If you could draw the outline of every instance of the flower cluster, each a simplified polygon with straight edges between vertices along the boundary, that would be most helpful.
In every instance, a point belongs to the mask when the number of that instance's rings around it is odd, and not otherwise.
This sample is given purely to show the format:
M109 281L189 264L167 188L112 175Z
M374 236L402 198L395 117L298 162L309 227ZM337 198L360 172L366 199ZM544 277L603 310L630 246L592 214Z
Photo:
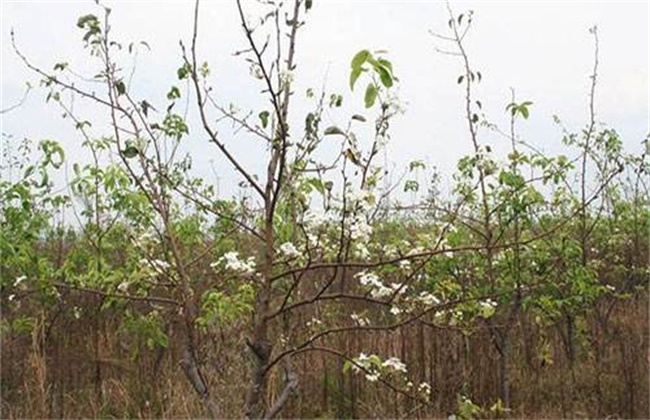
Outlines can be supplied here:
M382 367L389 368L395 371L399 371L404 373L408 372L405 364L399 359L395 357L390 357L390 358L386 360L382 363Z
M433 295L432 293L426 291L422 291L418 296L418 301L422 303L423 305L428 306L440 305L440 300Z
M413 256L421 254L425 252L425 250L423 247L419 246L413 248L408 251L407 256Z
M353 191L350 191L349 198L349 202L352 209L358 209L363 212L367 212L371 211L375 202L375 196L371 191L367 190L362 190L357 192Z
M375 382L381 377L382 373L392 373L396 372L405 373L407 372L407 367L399 358L391 357L383 361L379 356L374 354L368 355L362 352L359 356L352 360L355 362L352 366L353 371L357 373L363 371L367 380L371 382Z
M477 304L479 304L480 312L481 316L485 318L489 318L494 314L496 310L497 304L494 300L490 299L486 299L485 301L481 301Z
M392 284L390 287L385 285L379 278L376 274L371 272L363 271L355 275L355 276L363 286L368 286L372 289L370 293L373 298L380 298L390 296L394 292L399 289L399 284Z
M309 210L303 215L303 219L302 221L306 228L313 231L326 227L328 222L328 218L325 214Z
M146 231L136 237L132 239L132 243L137 247L144 249L148 249L156 243L156 238L153 233Z
M300 253L293 243L289 242L285 242L279 246L279 250L282 255L287 258L290 259L300 256Z
M349 226L350 235L351 239L361 241L368 241L372 232L372 228L368 222L366 216L362 214L357 214L352 217L351 222Z
M487 307L496 308L497 304L494 300L488 298L484 301L480 301L479 304L483 307Z
M280 74L280 79L281 87L283 88L287 87L291 85L294 79L294 74L290 71L281 71Z
M139 264L147 269L150 275L163 275L167 273L171 266L167 261L158 259L153 259L143 258L139 260Z
M372 255L369 250L366 244L366 243L361 242L357 242L354 246L354 254L363 260L369 260Z
M304 227L306 236L309 244L313 247L318 247L318 235L321 231L327 227L331 217L324 213L309 210L302 216L302 223Z
M214 268L224 263L226 269L243 275L250 275L255 273L255 262L254 257L250 257L245 260L239 258L239 253L234 251L225 254L215 263L211 264L211 267Z
M356 372L365 371L365 376L368 381L373 382L377 381L380 378L381 374L380 368L381 364L380 358L376 355L367 355L361 352L358 357L354 359L355 363L353 366L353 370Z
M423 382L418 385L418 391L426 397L430 397L429 396L431 393L431 387L429 383Z
M372 210L375 200L375 196L369 191L363 190L359 192L350 191L349 200L346 209L350 215L347 227L350 237L355 243L353 249L355 255L361 259L369 259L371 254L368 248L373 229L368 220L367 214Z

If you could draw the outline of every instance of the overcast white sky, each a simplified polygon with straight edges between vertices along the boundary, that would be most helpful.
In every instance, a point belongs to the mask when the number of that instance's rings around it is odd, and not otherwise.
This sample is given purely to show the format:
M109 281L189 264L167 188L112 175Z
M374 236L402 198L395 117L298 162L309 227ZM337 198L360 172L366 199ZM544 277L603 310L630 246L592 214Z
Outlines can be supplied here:
M640 150L639 143L649 131L649 44L650 10L648 1L576 2L563 1L471 2L453 1L452 6L456 12L474 10L474 26L466 41L473 64L484 76L477 92L491 120L506 127L505 105L509 102L511 86L519 98L534 101L531 118L519 128L523 137L549 152L561 153L561 133L551 120L556 113L570 130L579 130L587 121L589 76L593 63L593 39L587 29L598 24L600 39L600 72L597 96L597 117L620 132L628 150ZM363 111L361 93L348 91L349 60L361 48L387 50L401 81L399 95L406 104L406 113L393 124L389 160L399 167L414 159L426 160L449 174L460 156L470 149L462 113L462 91L455 81L461 71L459 60L435 52L435 46L445 46L428 34L429 30L445 33L447 16L443 1L356 1L316 0L298 40L297 99L309 85L319 89L327 73L327 90L344 94L344 105ZM55 62L66 61L79 71L92 70L75 24L80 14L100 12L91 0L67 1L1 1L1 74L2 110L21 100L26 80L38 80L21 65L11 49L8 33L13 26L21 49L37 64L50 70ZM176 80L176 70L181 63L178 41L189 37L193 1L139 1L105 1L113 10L113 35L123 40L146 40L153 50L140 55L134 84L154 104L159 101L164 110L164 95ZM245 45L233 1L204 0L202 6L200 42L202 58L211 63L214 84L222 102L259 110L261 103L244 62L231 54ZM61 140L71 161L85 158L79 147L81 140L55 107L45 105L43 92L32 92L21 109L2 115L2 132L21 138ZM220 162L202 137L193 136L189 142L198 172L211 177L210 159L220 168ZM240 138L233 148L252 166L259 159ZM487 135L484 140L498 150L503 140ZM302 121L302 105L294 109L296 121Z

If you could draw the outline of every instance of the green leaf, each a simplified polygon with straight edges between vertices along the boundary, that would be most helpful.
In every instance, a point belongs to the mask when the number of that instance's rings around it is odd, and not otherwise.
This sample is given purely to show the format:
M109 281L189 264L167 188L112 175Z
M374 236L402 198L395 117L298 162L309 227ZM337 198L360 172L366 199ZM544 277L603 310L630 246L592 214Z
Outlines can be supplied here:
M170 90L167 94L167 98L170 100L174 100L179 98L181 97L181 93L179 88L175 86L172 86Z
M377 63L388 70L391 74L393 73L393 69L392 64L390 61L383 58L378 58L377 61Z
M343 365L342 373L347 373L354 365L353 363L348 360L346 360Z
M54 70L57 71L61 71L65 70L65 69L68 65L69 64L65 62L61 62L54 65Z
M421 161L417 160L415 161L411 161L409 165L409 171L411 172L415 170L421 169L425 169L426 167L426 165Z
M115 82L115 85L118 95L122 95L126 93L126 88L124 82L121 80L119 80Z
M259 117L261 121L263 129L264 128L266 128L268 124L269 112L267 111L263 111L259 113Z
M359 77L363 71L364 70L360 67L354 67L350 75L350 79L349 81L350 85L350 89L353 90L356 82Z
M458 77L457 82L459 84L461 84L462 83L464 79L464 75L462 75Z
M404 188L404 192L410 192L408 191L417 192L419 189L419 185L418 181L414 180L407 180L405 183Z
M186 79L189 75L190 71L190 67L189 64L185 63L184 65L177 70L177 75L179 80L181 80Z
M351 161L354 164L358 166L362 166L362 164L359 160L359 159L355 153L351 148L347 148L344 153L345 157Z
M379 75L381 81L383 85L387 88L388 88L392 87L393 83L393 78L391 74L386 68L381 66L377 66L375 69Z
M366 122L366 118L361 115L357 114L356 114L352 116L352 120L356 120L362 122Z
M124 157L129 159L132 158L136 157L138 154L139 153L137 148L134 146L128 146L121 152Z
M354 56L351 62L351 66L353 69L360 68L368 59L372 57L371 53L367 50L361 50Z
M340 129L339 127L335 126L330 126L324 130L324 135L345 135L345 132Z
M371 108L374 104L376 100L378 93L377 87L372 83L369 83L366 89L364 99L366 109L367 108Z
M307 11L311 9L313 5L313 0L306 0L305 5L305 10Z
M529 111L527 107L522 104L519 108L519 109L520 114L525 118L523 119L528 119L529 115Z
M325 194L325 187L323 183L320 179L316 178L309 178L308 180L307 178L307 183L315 189L321 194Z
M343 97L342 95L338 94L331 94L330 97L329 107L339 107L342 105Z
M98 21L97 17L95 15L91 14L87 14L82 16L78 18L77 23L77 27L80 28L84 28L84 26L88 23L97 23Z
M141 101L140 105L142 109L143 113L147 118L149 109L155 110L152 105L145 100Z

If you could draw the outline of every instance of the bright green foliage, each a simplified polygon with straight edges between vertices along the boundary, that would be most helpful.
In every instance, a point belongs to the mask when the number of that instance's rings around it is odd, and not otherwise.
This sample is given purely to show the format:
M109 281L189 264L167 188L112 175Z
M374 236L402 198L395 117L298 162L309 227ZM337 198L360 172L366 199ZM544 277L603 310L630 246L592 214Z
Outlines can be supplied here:
M370 108L374 105L378 97L381 86L387 89L392 87L397 78L394 76L392 63L386 59L380 56L376 56L368 50L362 50L355 55L351 62L351 71L349 81L350 89L353 90L359 77L365 72L371 71L374 73L372 82L368 83L365 91L364 98L365 107ZM380 84L375 81L374 76L379 78Z

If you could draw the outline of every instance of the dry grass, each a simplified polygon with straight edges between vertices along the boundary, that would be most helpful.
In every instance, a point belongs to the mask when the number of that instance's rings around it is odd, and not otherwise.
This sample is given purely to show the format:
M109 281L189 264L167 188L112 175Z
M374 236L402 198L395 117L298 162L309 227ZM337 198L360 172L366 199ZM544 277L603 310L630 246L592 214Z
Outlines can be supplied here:
M133 350L124 347L131 342L118 327L119 319L111 312L96 312L83 321L63 315L41 314L31 335L10 333L2 338L2 418L201 418L206 414L177 365L178 355L173 334L156 370L156 352L142 346ZM282 415L288 417L312 418L345 416L364 417L441 417L455 411L458 393L469 395L475 403L489 407L498 397L496 369L498 356L487 332L478 328L469 337L454 329L433 328L419 323L395 332L343 336L327 344L354 356L361 351L399 357L407 363L412 380L430 382L433 389L430 408L423 407L376 384L371 384L349 373L343 376L339 371L340 364L329 356L310 352L297 358L294 363L300 374L300 394L289 403ZM609 322L606 334L594 319L586 316L580 340L574 381L569 372L562 341L554 327L543 331L550 343L552 363L543 363L539 356L540 332L532 321L522 316L512 335L513 353L510 369L514 417L543 418L574 417L602 418L607 417L650 418L648 398L648 300L643 296L616 307ZM248 353L242 340L243 330L222 330L219 341L205 339L203 344L204 366L215 396L228 416L240 417L245 396ZM280 392L283 383L278 375L270 379L269 393L272 398ZM93 308L93 302L85 302L79 296L75 304ZM302 313L305 320L312 314Z

